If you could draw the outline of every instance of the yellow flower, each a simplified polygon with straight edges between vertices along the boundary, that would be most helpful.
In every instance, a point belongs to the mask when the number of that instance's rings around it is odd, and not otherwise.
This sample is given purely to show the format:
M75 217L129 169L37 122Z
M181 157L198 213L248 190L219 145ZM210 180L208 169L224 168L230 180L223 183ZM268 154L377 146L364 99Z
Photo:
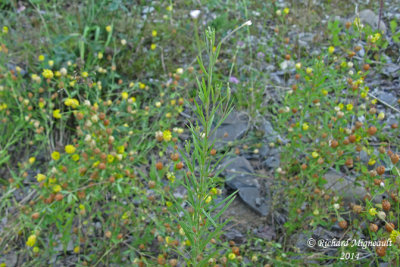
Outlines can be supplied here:
M98 59L102 59L103 58L103 54L104 53L100 52L98 54Z
M38 173L40 174L37 174L36 178L38 182L41 182L46 179L46 176L42 174Z
M7 34L9 30L7 26L3 26L2 32L5 34Z
M125 148L122 144L122 146L118 146L117 148L117 152L120 154L123 154L125 152Z
M307 69L306 67L306 72L307 74L311 74L313 71L313 69L309 67Z
M171 207L173 205L172 202L168 201L166 201L166 205L167 207Z
M396 230L392 230L391 235L390 233L390 238L393 243L396 243L398 235L399 236L400 236L400 232Z
M44 55L39 55L38 60L42 62L42 60L43 62L45 58Z
M86 72L82 72L81 76L84 78L87 78L89 76L88 72L84 71Z
M79 106L79 101L77 99L73 98L71 98L73 99L69 98L65 100L64 103L67 106L71 106L73 108L77 108L75 107Z
M80 251L80 247L78 246L77 245L74 249L74 253L78 254Z
M124 212L124 214L122 216L122 220L125 220L129 218L129 213L128 212Z
M333 54L335 50L336 49L332 46L331 45L328 49L328 52L331 54Z
M157 46L156 44L151 44L151 48L150 46L151 50L155 50Z
M371 208L369 209L369 213L371 216L375 216L377 213L376 209L375 208Z
M42 73L43 77L47 79L52 79L54 76L53 71L48 69L44 69Z
M322 93L325 97L328 93L328 91L324 89L323 91L322 89Z
M84 211L85 210L85 206L82 204L80 204L79 207L80 210Z
M36 158L34 157L30 157L28 161L31 165L32 164L35 162Z
M37 239L36 235L31 235L28 237L28 241L27 239L26 245L32 247L35 245Z
M131 97L132 104L133 103L137 102L136 101L136 98L135 97Z
M289 13L290 9L289 8L285 8L283 11L283 13L287 15Z
M139 82L139 88L141 89L143 89L147 86L143 83Z
M53 151L51 155L52 159L56 161L60 159L60 153L56 151Z
M185 245L187 246L191 246L191 244L190 240L185 240Z
M234 260L236 257L237 256L233 253L229 253L228 256L228 257L230 260Z
M168 11L172 11L173 7L174 6L170 5L168 6L167 6L166 10Z
M157 36L157 31L155 30L152 31L152 36L155 37Z
M56 193L60 192L62 188L61 187L60 185L57 185L53 186L53 192Z
M376 162L376 160L372 158L370 158L368 164L369 165L371 166L375 164Z
M167 175L167 179L168 179L173 183L174 182L176 177L175 177L174 173L170 172L168 172Z
M49 178L49 185L54 184L57 182L57 179L53 177L54 178Z
M65 148L65 152L68 154L73 154L76 150L76 148L72 145L66 145Z
M122 92L121 97L122 95L122 99L126 100L129 96L127 92Z
M108 163L112 163L114 161L115 157L112 155L107 155L107 159Z
M61 119L61 117L62 117L60 113L60 109L57 109L53 111L53 117L57 119Z
M56 76L54 77L61 77L61 75L62 75L60 71L55 71L54 75Z
M346 107L347 110L350 111L353 109L353 105L351 104L347 104Z
M309 129L309 125L307 123L303 123L302 128L305 132L306 131Z
M212 199L211 195L210 197L209 195L205 200L206 204L210 203Z
M34 253L38 253L40 251L39 247L35 246L33 249L33 251Z
M39 102L38 107L39 105L39 108L43 109L45 105L45 102Z
M314 151L312 154L313 159L314 158L316 158L320 155L318 153Z
M380 120L383 120L385 118L385 114L382 112L380 112L378 116L379 121Z
M107 32L111 32L112 28L112 27L113 26L110 25L106 26L106 30Z
M81 157L77 154L73 154L75 155L71 155L73 156L71 157L73 161L78 161L80 158Z
M169 130L165 130L163 133L163 139L167 142L171 140L172 139L172 135L170 131Z

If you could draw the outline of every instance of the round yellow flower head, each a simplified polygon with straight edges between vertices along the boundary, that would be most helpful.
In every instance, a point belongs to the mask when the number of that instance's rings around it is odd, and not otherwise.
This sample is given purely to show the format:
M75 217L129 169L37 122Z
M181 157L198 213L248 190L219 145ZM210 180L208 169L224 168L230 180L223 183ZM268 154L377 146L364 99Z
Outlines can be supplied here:
M369 213L371 216L375 216L377 213L376 209L375 208L371 208L369 209Z
M316 158L320 155L318 153L314 151L312 154L313 159L314 158Z
M81 76L84 78L87 78L89 76L88 72L84 71L86 72L82 72Z
M53 192L56 193L60 192L62 188L61 187L60 185L57 185L53 186Z
M40 62L44 61L45 58L44 55L39 55L38 59Z
M60 159L60 153L56 151L53 151L51 155L52 159L56 161Z
M35 245L37 239L36 235L31 235L28 237L28 241L27 239L26 245L32 247Z
M306 69L306 73L309 74L311 74L313 71L313 69L309 67Z
M48 69L44 69L42 73L43 77L47 79L52 79L54 76L53 71Z
M31 165L32 164L35 162L36 158L34 157L30 157L28 161Z
M289 14L290 9L289 8L285 8L283 11L283 13L287 15L288 14Z
M237 256L233 253L229 253L228 256L228 257L230 260L234 260L236 257Z
M353 109L353 105L351 104L347 104L346 107L347 110L350 111Z
M155 37L157 36L157 31L155 30L152 31L152 36Z
M156 44L151 44L151 48L150 46L151 50L155 50L157 46Z
M61 119L61 117L62 117L60 113L60 109L57 109L53 111L53 117L57 119Z
M122 92L121 96L123 97L121 98L125 100L128 99L129 96L127 92Z
M73 154L76 150L76 148L72 145L66 145L65 148L65 152L68 154Z
M169 141L172 139L172 134L169 130L165 130L163 133L163 137L164 141L168 142Z
M332 46L331 45L328 49L328 52L331 54L333 54L335 50L336 49Z
M107 32L111 32L112 28L112 27L113 26L110 25L106 26L106 30Z
M5 34L7 34L9 30L7 26L3 26L2 32Z
M309 129L309 125L307 123L303 123L302 128L305 132L306 131Z
M46 179L46 176L42 174L38 173L40 174L37 174L36 178L38 182L41 182Z

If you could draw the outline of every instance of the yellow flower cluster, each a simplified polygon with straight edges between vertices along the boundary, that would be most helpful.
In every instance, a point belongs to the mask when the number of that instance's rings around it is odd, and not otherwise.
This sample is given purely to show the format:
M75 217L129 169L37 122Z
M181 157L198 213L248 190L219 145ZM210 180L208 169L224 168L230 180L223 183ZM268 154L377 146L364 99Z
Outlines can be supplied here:
M169 141L172 139L172 134L169 130L165 130L163 133L163 137L164 141L168 142Z
M73 154L76 150L76 148L72 145L66 145L65 148L65 152L68 154Z
M64 104L67 106L72 106L70 107L75 108L79 106L79 101L77 99L73 98L69 98L65 100Z
M36 235L31 235L28 237L28 241L27 239L26 245L32 247L35 245L37 239Z
M60 109L55 109L53 112L53 117L57 119L61 119L61 117L62 117L60 113Z

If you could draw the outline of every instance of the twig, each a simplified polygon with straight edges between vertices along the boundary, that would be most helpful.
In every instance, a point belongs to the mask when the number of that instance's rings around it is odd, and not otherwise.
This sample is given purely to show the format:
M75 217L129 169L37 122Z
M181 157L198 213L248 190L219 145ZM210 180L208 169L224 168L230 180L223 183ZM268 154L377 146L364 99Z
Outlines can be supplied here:
M397 109L391 105L380 99L376 97L370 93L368 93L368 96L370 96L377 100L388 107L400 113L400 110Z

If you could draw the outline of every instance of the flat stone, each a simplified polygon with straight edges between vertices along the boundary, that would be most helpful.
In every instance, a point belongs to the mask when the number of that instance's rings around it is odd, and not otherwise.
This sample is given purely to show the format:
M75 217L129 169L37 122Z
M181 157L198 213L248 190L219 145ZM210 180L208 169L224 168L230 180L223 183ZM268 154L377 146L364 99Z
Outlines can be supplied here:
M254 175L253 177L254 170L246 158L242 157L237 157L230 159L226 159L222 164L223 167L225 167L223 174L226 179L226 186L233 190L238 190L238 194L240 198L247 205L260 215L265 216L268 214L270 207L266 200L266 195L262 194L259 183L258 182Z
M219 148L225 145L229 142L232 142L242 138L249 128L249 119L246 115L238 113L239 112L232 111L228 116L225 121L221 124L214 134L210 136L210 140L212 143L215 139L215 147Z
M344 201L348 203L358 203L362 201L367 192L363 186L355 184L357 178L353 177L345 176L341 174L334 171L328 171L324 176L327 182L324 186L325 190L330 190L334 191L337 196L342 196ZM360 183L362 182L357 182Z
M385 34L387 29L386 25L382 19L381 19L379 24L379 20L379 15L375 14L372 10L368 9L367 9L360 12L359 13L360 22L363 24L367 24L370 25L373 30L378 30L378 25L379 25L379 29L384 32ZM355 17L354 15L351 20L352 21L354 21Z

